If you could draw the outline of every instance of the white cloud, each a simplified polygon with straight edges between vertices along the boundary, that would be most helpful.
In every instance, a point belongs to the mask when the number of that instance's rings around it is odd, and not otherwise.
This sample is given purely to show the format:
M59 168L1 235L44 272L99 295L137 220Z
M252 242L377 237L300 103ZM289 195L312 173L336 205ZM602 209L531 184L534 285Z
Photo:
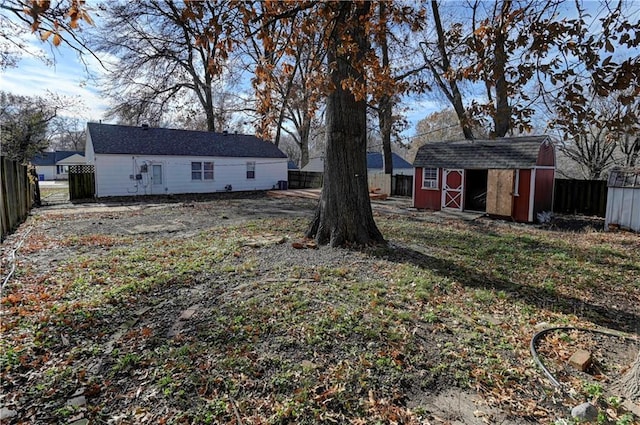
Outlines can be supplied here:
M92 79L100 75L104 72L96 59L87 54L85 58L86 65L81 62L76 52L70 48L62 46L58 48L51 47L51 51L46 52L47 45L34 40L30 45L30 49L41 52L45 46L45 54L54 61L53 65L48 65L38 58L30 56L24 56L19 60L17 67L5 69L0 72L0 89L11 93L28 96L46 96L47 92L80 99L84 105L80 110L66 112L63 114L85 121L99 121L108 107L107 101L101 96Z

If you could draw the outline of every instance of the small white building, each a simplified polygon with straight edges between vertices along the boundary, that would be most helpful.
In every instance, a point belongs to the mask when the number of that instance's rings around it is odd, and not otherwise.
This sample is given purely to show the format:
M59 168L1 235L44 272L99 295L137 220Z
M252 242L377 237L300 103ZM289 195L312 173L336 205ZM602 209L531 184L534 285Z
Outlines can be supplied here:
M73 151L51 151L40 153L34 156L30 162L35 166L39 181L62 180L67 180L68 176L69 166L74 165L84 165L86 162L83 152Z
M614 228L620 228L640 232L640 168L636 169L625 169L620 168L611 170L608 181L607 204L605 219L605 230L611 230Z
M95 166L95 197L201 193L232 191L270 190L279 187L288 180L287 156L272 143L247 135L160 128L88 123L85 155L87 163Z

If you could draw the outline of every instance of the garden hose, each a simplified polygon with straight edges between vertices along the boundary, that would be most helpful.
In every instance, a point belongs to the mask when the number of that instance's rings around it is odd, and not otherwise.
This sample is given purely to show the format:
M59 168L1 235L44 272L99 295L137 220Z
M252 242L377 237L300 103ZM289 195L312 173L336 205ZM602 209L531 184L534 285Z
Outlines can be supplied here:
M536 333L532 338L530 344L530 351L534 360L555 387L561 386L560 382L556 379L552 373L547 369L537 353L536 348L538 340L547 333L553 331L569 331L573 330L583 332L588 332L602 334L608 336L613 336L627 340L638 342L638 338L629 336L623 335L614 331L601 330L597 329L578 328L569 326L561 326L557 327L552 327L544 329Z
M16 248L13 249L10 255L11 269L10 271L2 283L0 287L0 293L4 292L5 285L6 285L13 274L15 270L16 266L16 258L15 254L20 248L24 242L27 236L31 231L34 227L30 227L21 237L21 239Z

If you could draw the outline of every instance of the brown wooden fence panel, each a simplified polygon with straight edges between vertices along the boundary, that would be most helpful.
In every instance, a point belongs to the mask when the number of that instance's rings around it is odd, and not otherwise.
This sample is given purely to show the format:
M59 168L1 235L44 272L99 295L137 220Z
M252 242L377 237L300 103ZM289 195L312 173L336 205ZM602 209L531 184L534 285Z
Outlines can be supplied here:
M5 236L12 231L21 223L25 220L34 202L35 187L35 183L30 180L27 166L18 163L5 157L1 157L1 169L0 173L1 187L0 205L1 227L1 239L4 240Z
M321 188L323 183L323 172L308 172L296 170L288 170L288 188L293 189Z
M584 180L562 179L556 179L554 190L554 206L553 211L557 213L572 214L581 214L601 217L605 217L607 200L607 182L603 180Z
M391 196L406 196L410 197L413 196L413 176L407 175L395 175L392 177L392 181Z
M69 168L69 196L71 201L85 199L93 198L95 194L95 169L93 165L71 165Z
M288 188L293 189L321 188L323 183L323 172L307 172L296 170L288 170ZM407 175L396 175L392 177L392 181L391 196L413 196L413 176Z

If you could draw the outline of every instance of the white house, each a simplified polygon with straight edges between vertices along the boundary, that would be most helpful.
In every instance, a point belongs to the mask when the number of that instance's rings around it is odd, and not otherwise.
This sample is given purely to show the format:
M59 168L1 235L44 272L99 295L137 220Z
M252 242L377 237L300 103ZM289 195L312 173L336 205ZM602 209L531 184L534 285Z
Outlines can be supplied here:
M43 152L34 156L30 161L35 167L39 180L68 180L68 174L69 166L74 165L82 165L86 163L85 157L83 156L83 152L71 151L52 151L48 152Z
M88 123L85 155L87 163L95 166L95 197L167 194L208 193L224 191L239 191L268 190L279 187L288 177L286 155L271 143L249 135L158 128Z

